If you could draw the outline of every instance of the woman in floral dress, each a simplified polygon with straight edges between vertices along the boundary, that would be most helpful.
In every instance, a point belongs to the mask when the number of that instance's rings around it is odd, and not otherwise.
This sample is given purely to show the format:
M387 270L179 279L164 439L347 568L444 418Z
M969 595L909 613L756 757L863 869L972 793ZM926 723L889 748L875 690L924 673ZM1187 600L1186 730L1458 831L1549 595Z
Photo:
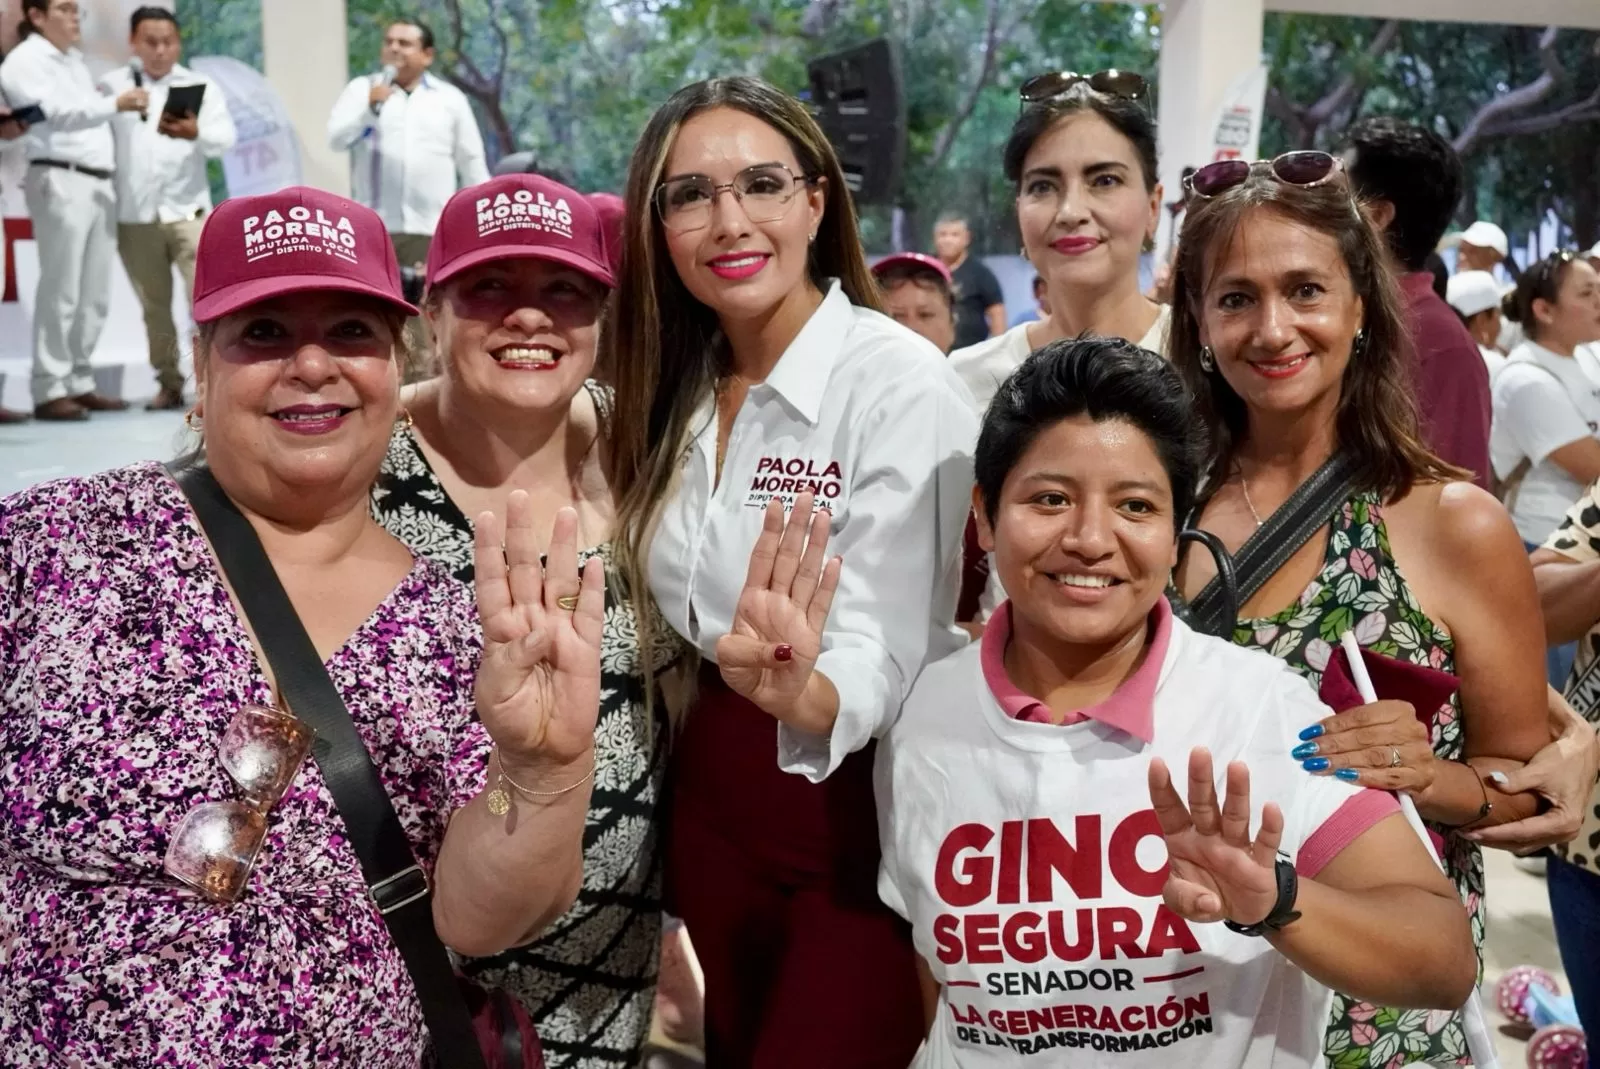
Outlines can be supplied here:
M502 509L509 494L524 490L541 516L569 506L578 512L581 557L606 563L609 588L601 647L601 710L595 732L596 778L584 835L584 883L572 908L532 944L464 966L471 976L509 991L523 1003L540 1034L549 1069L634 1069L649 1033L661 942L661 862L658 827L670 732L655 678L679 657L678 648L664 622L650 630L659 640L647 656L641 651L632 601L611 561L612 498L601 466L607 448L610 396L592 379L599 315L613 284L599 219L588 199L544 177L519 173L459 192L446 206L431 249L425 309L438 350L440 374L406 392L410 420L396 427L372 500L377 521L411 548L469 584L474 580L472 515ZM478 205L548 205L557 225L480 227ZM509 213L507 223L532 218Z
M1484 913L1480 849L1462 832L1524 818L1536 810L1535 795L1501 793L1491 774L1516 769L1549 742L1538 597L1520 540L1500 504L1425 451L1404 377L1409 342L1381 239L1365 220L1333 158L1313 185L1295 184L1264 163L1195 199L1179 248L1170 354L1190 383L1211 433L1208 490L1193 526L1212 532L1235 552L1295 490L1337 452L1354 461L1356 488L1334 511L1325 534L1311 539L1242 607L1233 639L1283 659L1317 685L1341 634L1352 629L1364 649L1458 674L1461 691L1446 704L1403 717L1368 708L1302 727L1304 771L1409 793L1443 847L1444 862L1470 914L1475 942L1482 948ZM1456 1015L1385 1008L1337 997L1324 1053L1338 1069L1461 1061L1467 1052ZM1215 574L1208 554L1189 554L1179 571L1179 589L1193 599Z
M315 754L305 758L265 818L252 868L187 829L199 806L242 797L218 752L230 727L275 724L261 736L287 738L295 710L278 713L277 687L184 492L162 466L148 463L40 485L0 501L0 911L0 1063L9 1066L416 1069L433 1062L418 994L369 889ZM399 410L397 350L408 314L390 241L376 213L320 190L292 189L224 203L210 218L199 245L194 313L201 326L193 427L202 431L204 467L254 529L360 734L419 864L433 876L432 914L442 942L463 954L488 955L526 942L566 908L581 877L580 847L598 704L603 573L578 569L573 515L559 518L543 578L527 502L511 500L505 523L484 515L478 603L437 564L414 555L371 520L366 502ZM487 772L560 797L492 804ZM282 220L322 219L321 236L287 236ZM241 875L221 902L190 888Z

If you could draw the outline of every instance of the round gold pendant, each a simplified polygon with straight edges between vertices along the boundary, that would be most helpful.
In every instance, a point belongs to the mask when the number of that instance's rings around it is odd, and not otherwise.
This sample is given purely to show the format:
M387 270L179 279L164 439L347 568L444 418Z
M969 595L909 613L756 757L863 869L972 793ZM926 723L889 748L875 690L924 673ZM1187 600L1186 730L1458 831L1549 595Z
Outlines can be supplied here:
M510 811L510 796L504 791L496 787L487 796L487 806L491 814L495 816L503 816Z

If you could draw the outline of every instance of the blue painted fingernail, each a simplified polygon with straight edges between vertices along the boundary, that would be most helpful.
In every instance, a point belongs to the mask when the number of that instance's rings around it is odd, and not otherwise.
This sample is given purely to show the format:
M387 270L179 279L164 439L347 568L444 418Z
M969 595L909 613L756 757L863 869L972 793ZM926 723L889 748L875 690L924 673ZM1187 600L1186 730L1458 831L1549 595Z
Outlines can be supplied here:
M1335 778L1346 781L1353 782L1359 780L1359 771L1352 768L1342 768L1334 773Z
M1306 742L1295 748L1291 751L1291 756L1297 760L1301 760L1315 756L1319 750L1318 744L1314 742Z
M1305 771L1313 773L1328 770L1330 763L1327 758L1316 757L1303 761L1303 767Z
M1311 740L1322 736L1326 732L1322 724L1315 724L1302 731L1299 735L1300 740Z

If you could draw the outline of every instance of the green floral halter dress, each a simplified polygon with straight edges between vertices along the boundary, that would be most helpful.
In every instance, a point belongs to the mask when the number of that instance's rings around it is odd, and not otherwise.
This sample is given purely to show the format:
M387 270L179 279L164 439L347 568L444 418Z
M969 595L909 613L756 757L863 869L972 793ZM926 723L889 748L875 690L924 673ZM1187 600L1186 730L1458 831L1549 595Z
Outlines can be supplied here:
M1239 620L1233 635L1234 644L1261 649L1284 661L1316 688L1342 633L1352 629L1362 647L1389 657L1454 672L1454 640L1422 611L1394 563L1379 497L1365 492L1352 497L1334 515L1323 569L1294 604L1272 617ZM1336 996L1324 1047L1329 1069L1393 1069L1411 1063L1466 1064L1469 1060L1459 1015L1451 1011L1401 1010ZM1484 874L1481 850L1471 841L1435 826L1434 833L1444 838L1444 865L1469 911L1473 940L1481 961L1485 929ZM1460 760L1464 741L1457 696L1434 713L1430 723L1434 752L1442 760Z

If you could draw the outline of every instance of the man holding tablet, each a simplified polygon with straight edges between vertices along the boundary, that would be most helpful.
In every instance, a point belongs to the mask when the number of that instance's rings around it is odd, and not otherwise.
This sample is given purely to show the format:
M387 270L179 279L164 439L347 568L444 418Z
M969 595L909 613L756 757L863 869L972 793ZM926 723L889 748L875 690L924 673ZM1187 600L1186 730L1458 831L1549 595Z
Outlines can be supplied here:
M147 111L122 113L112 124L117 156L118 242L121 257L144 311L151 365L157 373L159 392L146 407L151 410L182 409L184 377L179 366L179 339L172 312L174 266L184 280L186 300L192 290L198 239L212 203L206 160L219 157L236 143L235 129L220 89L178 62L181 54L180 26L175 13L160 7L139 7L131 17L131 46L136 60L107 74L101 83L112 96L138 84L150 92Z

